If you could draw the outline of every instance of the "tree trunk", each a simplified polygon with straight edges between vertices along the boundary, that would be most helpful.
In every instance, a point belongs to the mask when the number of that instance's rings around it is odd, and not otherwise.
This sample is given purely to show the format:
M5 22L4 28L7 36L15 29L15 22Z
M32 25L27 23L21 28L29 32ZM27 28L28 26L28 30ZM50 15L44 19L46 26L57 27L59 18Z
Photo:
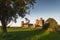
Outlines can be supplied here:
M2 35L4 38L7 34L7 32L6 25L5 18L2 18L1 20L2 28L1 26L2 31Z

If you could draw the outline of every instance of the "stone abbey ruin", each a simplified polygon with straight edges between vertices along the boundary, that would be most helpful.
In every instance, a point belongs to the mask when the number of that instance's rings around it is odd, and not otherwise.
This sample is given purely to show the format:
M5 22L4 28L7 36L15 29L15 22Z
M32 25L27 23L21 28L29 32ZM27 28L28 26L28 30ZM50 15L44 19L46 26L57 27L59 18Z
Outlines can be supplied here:
M44 22L43 18L37 19L36 18L35 24L31 24L29 19L25 18L26 19L26 23L23 22L25 21L21 21L21 27L24 28L34 28L38 27L43 28L44 24Z

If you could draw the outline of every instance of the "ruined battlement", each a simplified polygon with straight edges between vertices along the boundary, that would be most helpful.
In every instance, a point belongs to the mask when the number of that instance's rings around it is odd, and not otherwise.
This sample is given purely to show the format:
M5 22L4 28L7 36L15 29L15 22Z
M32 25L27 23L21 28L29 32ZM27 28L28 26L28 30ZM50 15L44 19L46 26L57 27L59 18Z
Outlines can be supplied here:
M44 21L41 17L40 19L36 19L35 24L34 25L28 22L24 23L24 21L21 21L21 27L26 28L31 27L29 28L41 27L42 28L44 24Z

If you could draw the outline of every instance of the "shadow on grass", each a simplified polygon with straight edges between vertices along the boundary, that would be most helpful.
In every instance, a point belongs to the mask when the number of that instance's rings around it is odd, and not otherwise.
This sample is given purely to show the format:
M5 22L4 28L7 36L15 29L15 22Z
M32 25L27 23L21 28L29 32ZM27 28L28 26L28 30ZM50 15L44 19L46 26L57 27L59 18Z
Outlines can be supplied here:
M45 30L37 29L37 30L25 31L21 31L9 32L7 38L3 39L4 38L0 38L0 39L7 40L32 40L30 39L36 35L42 34Z

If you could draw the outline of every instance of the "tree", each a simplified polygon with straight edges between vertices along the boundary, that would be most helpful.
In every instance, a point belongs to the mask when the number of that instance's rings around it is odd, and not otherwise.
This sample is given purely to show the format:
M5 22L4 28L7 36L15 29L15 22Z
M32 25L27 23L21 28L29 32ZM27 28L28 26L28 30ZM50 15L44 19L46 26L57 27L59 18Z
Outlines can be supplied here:
M55 30L57 28L57 24L58 25L56 20L52 18L50 18L45 21L50 24L47 26L53 30Z
M6 25L10 23L11 20L15 22L16 22L16 20L19 16L23 18L23 17L30 12L27 10L31 8L29 7L33 7L35 2L35 0L0 0L0 19L2 26L2 32L5 36L7 32Z

